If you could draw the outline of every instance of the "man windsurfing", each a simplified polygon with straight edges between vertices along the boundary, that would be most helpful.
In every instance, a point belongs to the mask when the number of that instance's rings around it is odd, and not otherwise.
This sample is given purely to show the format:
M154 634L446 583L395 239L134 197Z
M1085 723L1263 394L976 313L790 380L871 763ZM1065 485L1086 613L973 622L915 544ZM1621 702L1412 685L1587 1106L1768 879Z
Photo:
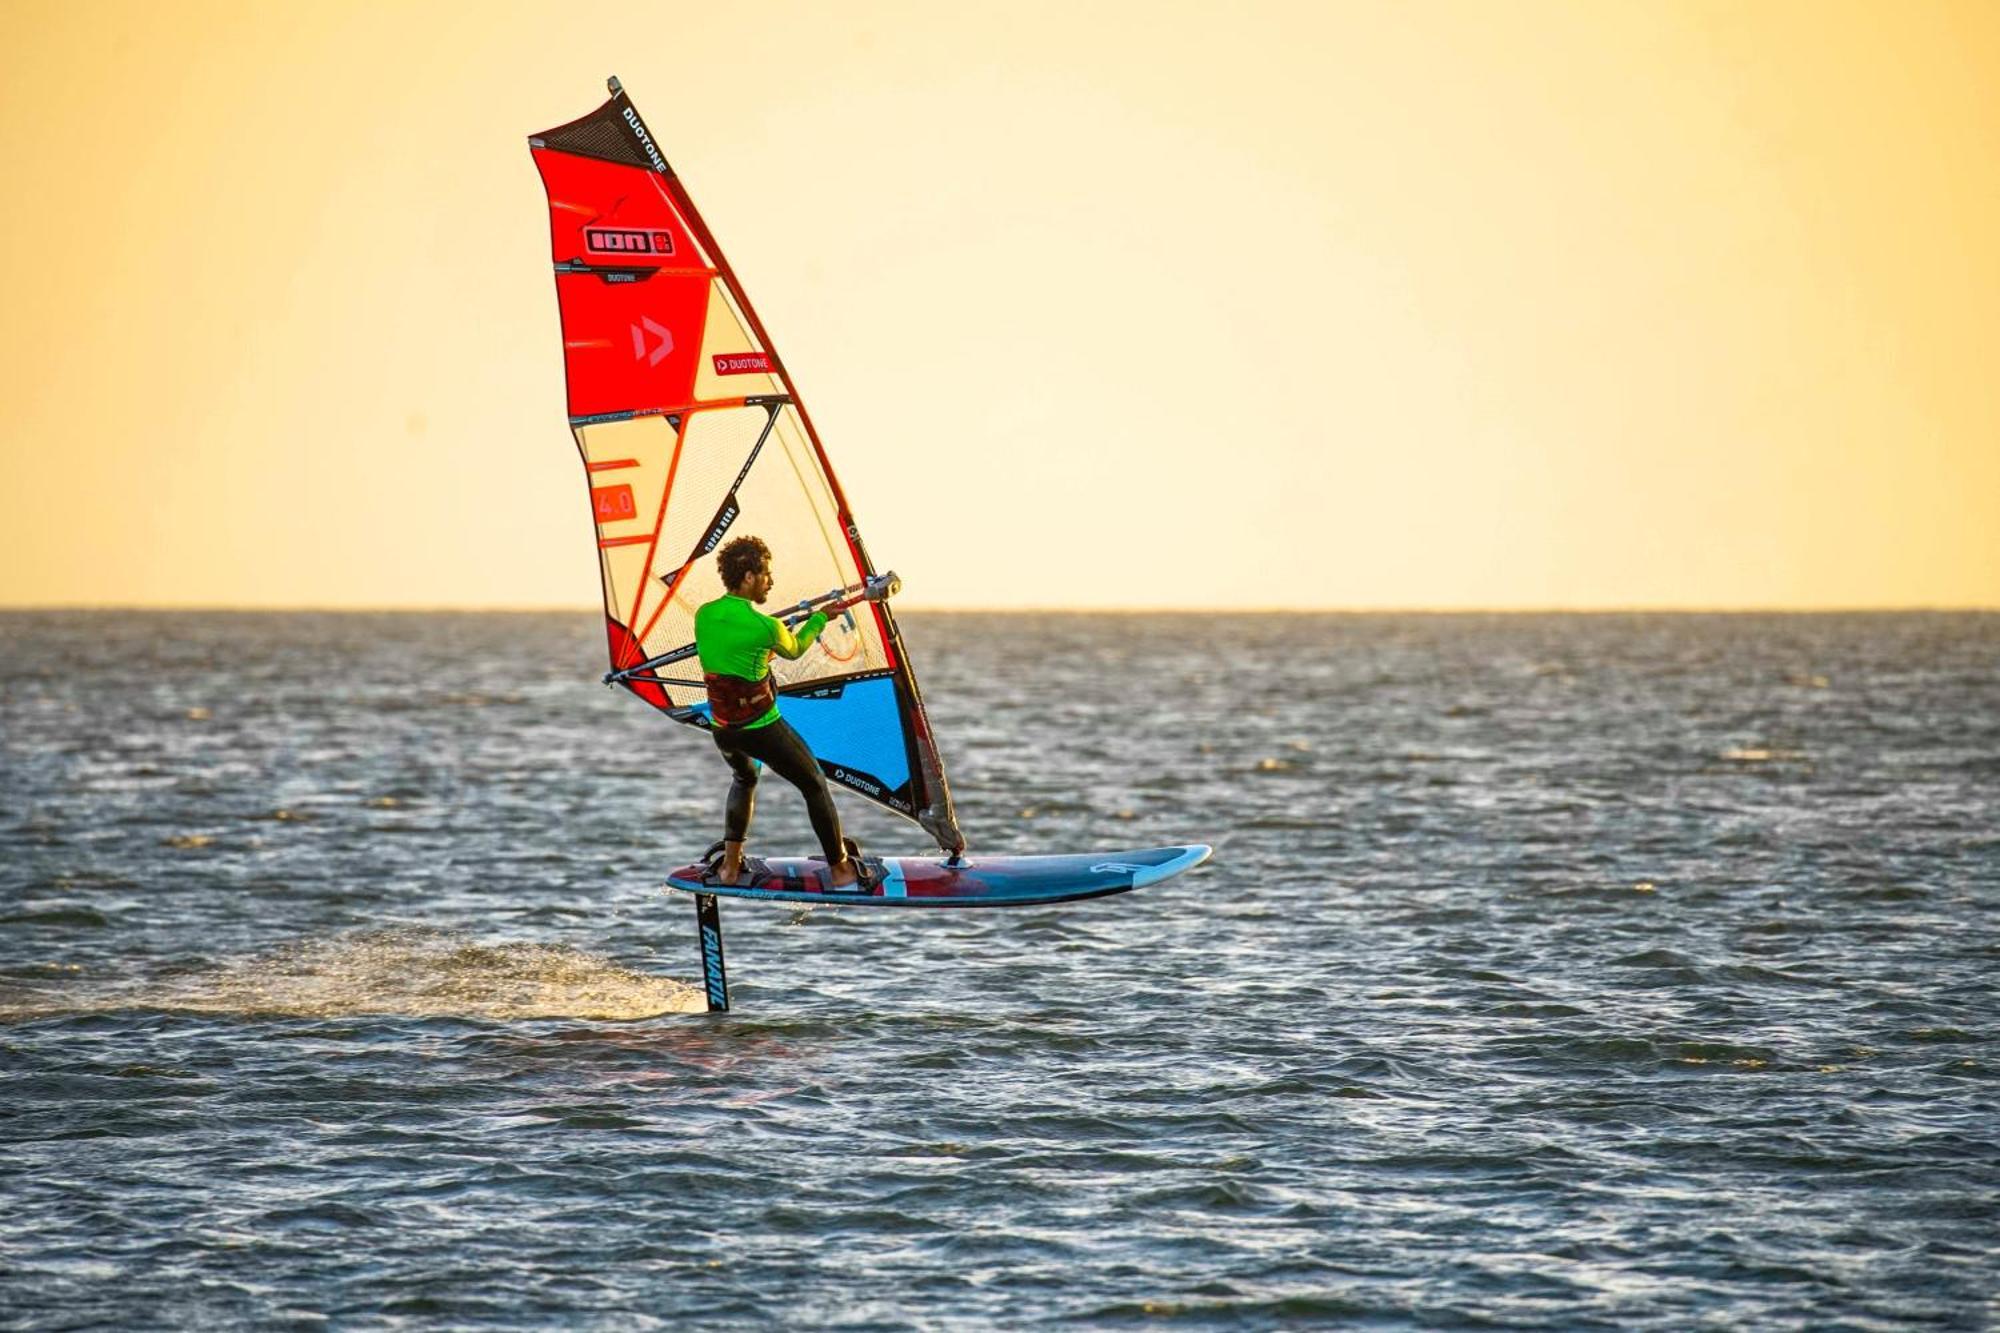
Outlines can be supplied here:
M728 542L718 555L718 567L727 594L698 608L694 619L695 641L714 722L713 739L734 774L725 806L725 834L718 863L710 849L714 878L720 884L735 885L742 872L744 843L754 811L760 762L800 789L827 864L830 887L852 887L860 881L860 866L843 834L830 789L807 743L780 714L770 662L773 653L795 661L815 643L828 622L826 614L815 611L795 634L780 621L757 610L773 588L770 550L762 540L750 535Z

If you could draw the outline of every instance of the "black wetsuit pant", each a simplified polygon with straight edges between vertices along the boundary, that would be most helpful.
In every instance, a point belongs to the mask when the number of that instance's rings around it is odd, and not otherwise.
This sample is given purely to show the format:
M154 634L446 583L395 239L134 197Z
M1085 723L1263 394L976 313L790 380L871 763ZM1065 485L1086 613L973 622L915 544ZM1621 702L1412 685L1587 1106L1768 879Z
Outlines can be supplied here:
M716 743L735 776L728 793L725 817L725 840L743 842L754 812L755 790L759 776L755 761L760 761L802 791L812 825L830 865L837 863L845 854L839 817L827 781L804 740L782 717L766 726L752 729L719 728L711 732Z

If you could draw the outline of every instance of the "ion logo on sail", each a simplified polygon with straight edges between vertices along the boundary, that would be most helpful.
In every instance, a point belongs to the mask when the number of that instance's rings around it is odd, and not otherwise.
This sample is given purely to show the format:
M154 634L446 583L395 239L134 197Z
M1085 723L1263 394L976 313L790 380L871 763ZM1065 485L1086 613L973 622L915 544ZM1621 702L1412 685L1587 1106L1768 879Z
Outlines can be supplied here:
M669 231L632 228L606 227L586 227L583 232L586 252L590 254L616 256L643 255L671 256L674 252L673 237Z

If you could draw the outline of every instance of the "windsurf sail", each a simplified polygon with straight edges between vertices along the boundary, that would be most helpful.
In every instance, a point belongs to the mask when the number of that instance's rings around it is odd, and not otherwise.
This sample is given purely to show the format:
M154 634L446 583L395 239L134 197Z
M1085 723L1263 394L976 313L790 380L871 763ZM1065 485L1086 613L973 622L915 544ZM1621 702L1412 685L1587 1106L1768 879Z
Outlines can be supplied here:
M605 677L683 724L711 726L701 675L691 650L695 609L724 592L712 555L732 535L755 534L771 546L776 582L768 608L805 602L830 589L856 589L877 577L852 512L785 366L713 235L615 77L609 100L585 117L529 138L547 195L566 374L569 424L583 463L600 562L611 671ZM914 672L886 599L847 605L799 661L772 660L784 715L809 743L828 779L920 824L946 852L964 845Z

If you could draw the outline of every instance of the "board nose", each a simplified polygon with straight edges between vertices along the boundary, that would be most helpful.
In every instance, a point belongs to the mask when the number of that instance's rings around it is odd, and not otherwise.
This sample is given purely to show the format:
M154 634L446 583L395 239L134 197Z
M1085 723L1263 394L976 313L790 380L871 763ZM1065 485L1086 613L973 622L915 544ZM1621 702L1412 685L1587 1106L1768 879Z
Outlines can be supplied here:
M1144 887L1175 876L1204 862L1212 855L1212 847L1205 844L1195 844L1182 847L1177 855L1156 865L1143 867L1135 871L1133 877L1133 888Z

